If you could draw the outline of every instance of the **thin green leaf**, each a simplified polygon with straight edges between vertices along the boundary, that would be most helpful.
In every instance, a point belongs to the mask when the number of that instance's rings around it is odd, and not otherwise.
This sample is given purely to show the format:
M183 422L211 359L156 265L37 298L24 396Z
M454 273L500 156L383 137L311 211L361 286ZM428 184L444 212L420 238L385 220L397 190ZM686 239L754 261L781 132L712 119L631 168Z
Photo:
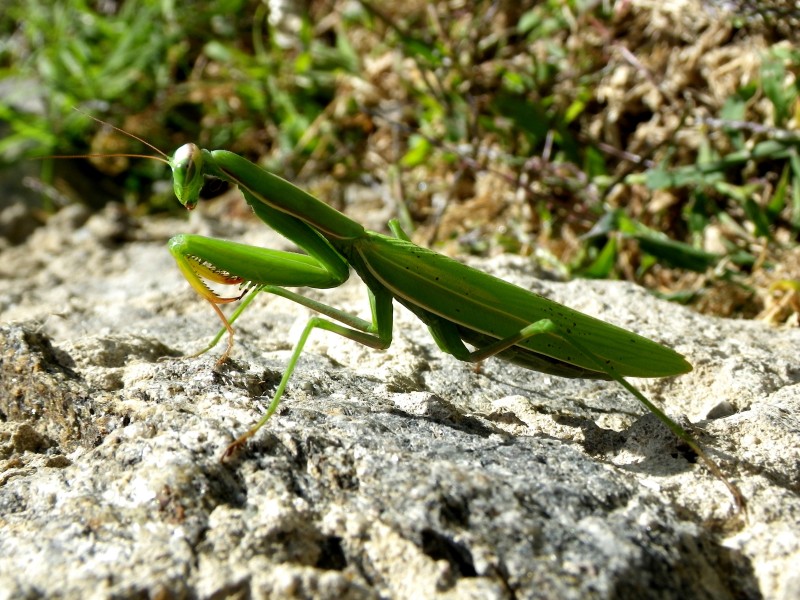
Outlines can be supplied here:
M786 205L788 188L790 179L791 165L787 163L783 168L780 179L772 195L767 204L766 208L770 221L774 221Z
M639 223L635 223L636 233L628 234L638 242L642 250L675 267L686 269L697 272L704 272L709 268L715 265L723 256L705 251L682 242L671 239L663 234L654 231Z
M400 163L403 167L411 168L423 163L427 158L432 148L430 141L423 136L417 135L412 135L409 141L409 151L401 158Z
M593 262L587 267L581 271L581 275L588 278L604 279L609 277L613 271L617 253L616 239L612 236L608 240Z

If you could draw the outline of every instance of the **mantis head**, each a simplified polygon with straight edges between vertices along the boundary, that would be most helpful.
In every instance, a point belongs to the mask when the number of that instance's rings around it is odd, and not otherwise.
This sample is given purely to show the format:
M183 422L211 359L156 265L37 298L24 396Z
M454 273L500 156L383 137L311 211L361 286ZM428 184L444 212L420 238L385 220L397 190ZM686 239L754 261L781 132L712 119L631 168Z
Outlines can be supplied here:
M195 209L204 180L204 164L202 151L198 146L192 143L187 143L177 149L169 163L173 172L174 192L179 201L189 210Z

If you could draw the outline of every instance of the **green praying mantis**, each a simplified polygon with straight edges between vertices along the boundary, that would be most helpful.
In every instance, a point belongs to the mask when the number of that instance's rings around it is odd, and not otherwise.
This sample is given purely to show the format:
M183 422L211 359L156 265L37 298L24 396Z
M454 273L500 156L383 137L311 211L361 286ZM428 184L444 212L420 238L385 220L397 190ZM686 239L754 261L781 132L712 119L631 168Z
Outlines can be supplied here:
M227 347L218 362L225 362L233 347L233 323L259 293L269 293L296 302L323 316L311 316L297 341L270 404L258 422L226 448L223 459L231 456L270 419L277 409L311 332L319 328L376 349L387 349L392 342L394 300L398 301L426 324L438 348L460 360L474 363L492 357L559 377L615 380L656 415L674 434L692 448L732 494L737 511L745 506L742 495L692 436L627 381L624 377L664 377L684 374L693 368L682 355L656 342L587 315L412 243L397 221L388 223L392 236L374 232L278 176L233 153L222 150L208 151L190 143L180 147L171 158L155 149L172 169L175 195L188 210L196 208L205 176L214 176L237 186L254 213L268 226L306 251L304 255L187 234L178 235L169 240L169 249L190 285L211 304L225 327L199 355L213 347L227 331ZM368 321L292 291L286 287L333 288L346 281L352 268L367 287L372 317ZM210 289L206 282L242 285L246 291L236 297L222 297ZM219 305L243 300L228 319Z

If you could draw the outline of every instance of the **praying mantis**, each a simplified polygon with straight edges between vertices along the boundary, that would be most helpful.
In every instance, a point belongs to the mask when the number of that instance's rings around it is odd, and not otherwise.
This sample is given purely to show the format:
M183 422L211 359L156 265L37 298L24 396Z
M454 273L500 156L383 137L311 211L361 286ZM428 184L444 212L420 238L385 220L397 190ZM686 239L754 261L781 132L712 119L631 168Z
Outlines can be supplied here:
M269 406L259 421L227 447L222 459L230 457L269 420L276 411L312 330L321 329L378 350L388 348L392 341L394 300L406 307L426 325L439 349L463 361L475 363L492 357L559 377L613 380L627 390L693 450L732 493L737 511L744 507L744 498L697 441L631 384L624 377L666 377L684 374L693 368L683 356L669 348L634 333L579 312L411 242L396 220L389 221L391 236L373 232L289 182L228 150L205 150L191 143L181 146L172 157L156 158L170 164L176 197L189 211L196 207L206 175L220 178L238 187L258 219L305 251L305 255L187 234L175 235L167 244L182 273L198 294L210 303L225 326L201 353L210 349L228 332L227 346L218 363L224 362L233 350L234 322L259 293L270 293L302 305L323 316L311 316L296 343ZM371 311L370 321L309 298L287 287L333 288L347 281L351 268L366 285ZM226 298L211 290L206 282L244 286L244 294ZM228 319L219 305L243 300Z

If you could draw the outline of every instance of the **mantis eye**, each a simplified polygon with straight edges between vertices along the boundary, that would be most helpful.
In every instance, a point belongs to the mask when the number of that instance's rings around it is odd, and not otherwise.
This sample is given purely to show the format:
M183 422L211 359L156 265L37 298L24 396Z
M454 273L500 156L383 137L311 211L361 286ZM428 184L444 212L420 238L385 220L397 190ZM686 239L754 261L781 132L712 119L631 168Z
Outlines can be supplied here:
M202 152L197 145L190 143L182 146L175 152L170 163L173 171L174 189L176 195L179 200L187 209L192 210L197 204L204 179L204 165Z

